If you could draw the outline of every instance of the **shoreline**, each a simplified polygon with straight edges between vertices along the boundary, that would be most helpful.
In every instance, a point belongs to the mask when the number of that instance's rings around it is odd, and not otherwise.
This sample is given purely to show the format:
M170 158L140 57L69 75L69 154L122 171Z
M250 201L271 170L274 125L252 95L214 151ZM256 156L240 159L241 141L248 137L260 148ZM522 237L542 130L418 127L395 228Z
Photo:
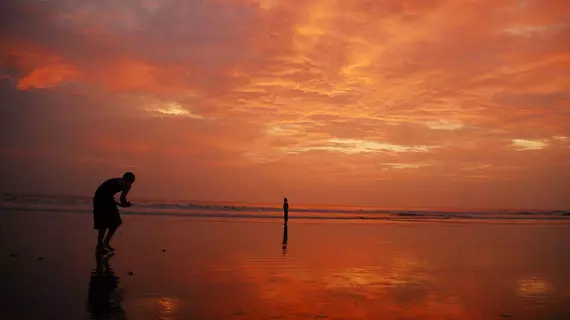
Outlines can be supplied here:
M465 208L443 207L431 207L427 208L419 207L387 207L376 205L351 205L317 204L297 203L291 207L290 212L323 212L321 211L332 213L375 213L408 212L454 214L481 213L484 214L565 214L570 215L570 208L564 209L501 208ZM257 209L262 209L269 212L276 211L283 211L280 203L247 202L239 201L224 201L161 199L147 198L141 198L133 197L133 202L146 207L147 205L166 206L171 206L181 208L216 208L214 210L226 209L230 210ZM32 203L41 203L41 200L49 199L70 200L73 204L79 201L89 204L91 203L92 196L67 195L17 194L1 194L0 206L4 202L12 202L24 199L33 199ZM339 211L330 211L335 209Z
M309 215L289 214L289 220L305 223L331 223L370 224L413 223L424 224L428 223L443 224L483 224L506 225L546 224L553 225L570 225L570 216L560 215L546 217L522 215L509 217L505 216L473 217L448 217L434 216L386 214L382 216L350 215L321 214ZM120 209L121 216L148 216L197 220L231 222L248 222L271 223L283 220L283 216L272 212L252 212L226 213L206 211L196 212L177 210L152 211L148 210L140 212L130 210ZM0 214L8 212L12 214L47 214L54 213L92 216L91 210L86 208L70 208L66 209L56 208L6 208L0 207Z

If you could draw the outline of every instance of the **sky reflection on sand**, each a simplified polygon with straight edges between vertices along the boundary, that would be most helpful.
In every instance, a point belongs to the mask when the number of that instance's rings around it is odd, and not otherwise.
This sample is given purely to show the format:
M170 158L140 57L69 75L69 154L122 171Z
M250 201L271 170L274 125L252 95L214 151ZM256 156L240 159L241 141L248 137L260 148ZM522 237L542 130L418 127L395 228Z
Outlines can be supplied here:
M499 319L509 317L516 319L569 319L570 310L566 303L570 298L570 252L562 245L570 242L568 226L539 225L524 226L430 224L312 224L293 223L287 229L287 253L283 253L283 226L271 223L213 222L175 218L125 216L125 224L114 244L118 253L107 262L118 278L117 291L120 295L120 307L127 319L377 319ZM32 219L3 215L1 221L3 226L0 261L6 267L0 278L9 294L3 296L0 315L4 319L42 318L77 319L85 317L89 278L85 273L94 268L92 252L95 235L77 227L88 223L82 215L60 215L57 220L52 216L37 215ZM22 235L40 235L50 229L51 241L39 241ZM41 255L46 258L41 262L29 256ZM9 252L19 253L17 258L9 258Z

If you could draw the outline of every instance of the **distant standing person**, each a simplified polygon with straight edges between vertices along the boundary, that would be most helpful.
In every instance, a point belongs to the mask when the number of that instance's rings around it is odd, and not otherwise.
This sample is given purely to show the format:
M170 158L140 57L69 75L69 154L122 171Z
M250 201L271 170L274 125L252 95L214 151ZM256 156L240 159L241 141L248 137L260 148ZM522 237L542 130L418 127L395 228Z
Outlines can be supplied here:
M94 229L98 230L98 234L97 251L102 252L115 251L110 245L110 241L117 229L123 223L117 206L126 207L130 207L131 203L126 198L135 180L135 175L131 172L125 172L121 178L111 178L102 183L97 189L94 195L93 200ZM122 192L120 196L120 202L116 202L114 197L117 192ZM107 235L105 234L108 229Z
M289 208L288 199L286 198L284 198L283 208L284 212L284 225L287 225L288 221L288 212Z

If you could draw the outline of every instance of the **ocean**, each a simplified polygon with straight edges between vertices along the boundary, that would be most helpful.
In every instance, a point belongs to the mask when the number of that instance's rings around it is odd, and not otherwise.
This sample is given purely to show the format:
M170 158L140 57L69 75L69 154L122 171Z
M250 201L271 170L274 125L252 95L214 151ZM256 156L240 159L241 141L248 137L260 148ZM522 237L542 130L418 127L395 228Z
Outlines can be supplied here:
M344 220L392 221L461 222L514 223L570 223L570 212L565 211L543 210L459 210L447 209L443 210L423 209L390 209L378 207L362 206L334 206L312 205L298 205L290 203L290 219L315 220ZM210 219L221 218L244 219L283 219L281 203L271 204L257 204L222 202L135 200L131 208L121 208L122 213L131 215L144 215L175 216ZM1 195L0 200L0 210L21 211L48 211L86 213L91 213L91 197L85 196L21 195Z

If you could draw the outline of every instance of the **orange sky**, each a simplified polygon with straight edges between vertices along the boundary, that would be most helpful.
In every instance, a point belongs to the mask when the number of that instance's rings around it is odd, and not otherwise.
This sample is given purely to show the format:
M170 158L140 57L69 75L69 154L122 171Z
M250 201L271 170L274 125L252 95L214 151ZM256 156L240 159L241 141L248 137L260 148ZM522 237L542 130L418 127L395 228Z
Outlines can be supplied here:
M0 3L0 148L3 192L91 194L101 181L131 169L139 177L132 196L181 199L279 202L284 195L294 203L350 204L408 207L445 207L570 208L570 2L558 0L345 0L69 0L31 1L5 0Z

